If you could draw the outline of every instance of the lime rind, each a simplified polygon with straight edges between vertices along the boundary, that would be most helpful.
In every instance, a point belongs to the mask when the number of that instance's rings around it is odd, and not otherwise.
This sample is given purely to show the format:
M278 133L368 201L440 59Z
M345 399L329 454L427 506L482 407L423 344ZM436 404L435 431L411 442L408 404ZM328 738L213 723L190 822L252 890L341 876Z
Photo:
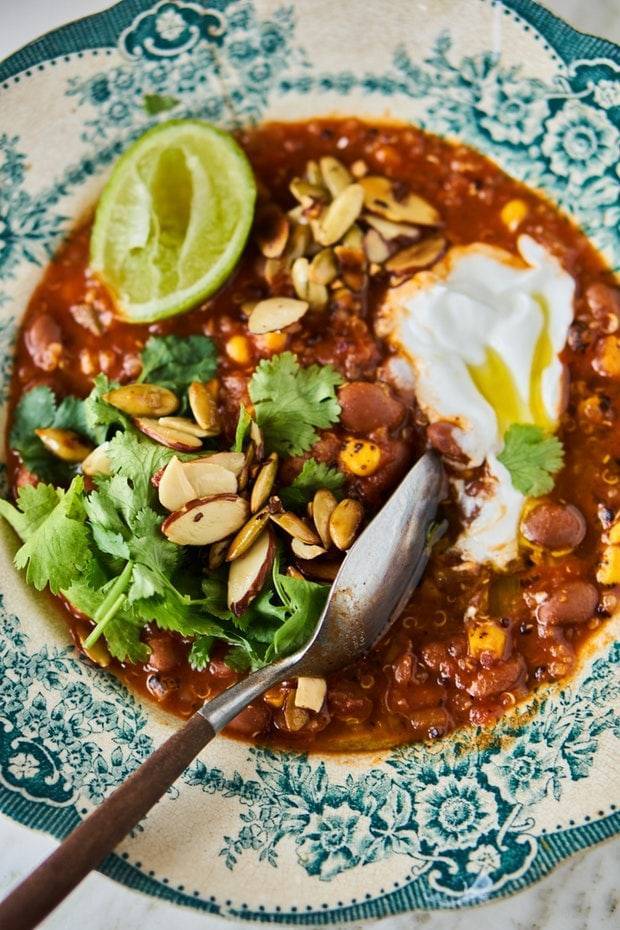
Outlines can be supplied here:
M255 178L248 160L231 135L202 120L171 120L146 132L118 160L99 201L91 238L90 263L92 271L105 283L114 298L119 315L132 322L147 323L182 313L214 293L225 281L234 268L246 242L252 224L256 194Z

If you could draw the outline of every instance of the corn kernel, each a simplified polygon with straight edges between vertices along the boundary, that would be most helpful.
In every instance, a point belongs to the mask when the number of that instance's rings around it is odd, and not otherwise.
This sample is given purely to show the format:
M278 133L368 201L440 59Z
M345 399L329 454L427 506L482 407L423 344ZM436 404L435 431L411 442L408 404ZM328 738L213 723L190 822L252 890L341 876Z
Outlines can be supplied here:
M503 223L507 226L510 231L515 231L525 218L528 212L528 206L523 200L517 199L512 199L505 204L501 211L500 216Z
M611 545L606 547L604 554L596 575L598 581L602 584L620 584L620 546Z
M612 525L608 532L608 540L610 544L620 545L620 520Z
M233 361L240 365L248 365L252 358L250 342L244 335L237 335L230 338L226 343L226 352Z
M469 655L477 659L484 653L490 654L495 659L499 661L504 657L507 641L507 631L492 620L475 620L467 624L468 650Z
M620 338L614 335L609 335L600 340L597 349L596 357L593 364L597 372L601 375L613 378L620 379Z
M281 353L286 347L288 338L286 334L280 331L275 331L262 335L260 338L260 345L263 350L272 353Z
M381 450L375 443L350 437L346 442L340 453L340 462L346 470L360 477L365 477L373 474L379 467L381 460Z

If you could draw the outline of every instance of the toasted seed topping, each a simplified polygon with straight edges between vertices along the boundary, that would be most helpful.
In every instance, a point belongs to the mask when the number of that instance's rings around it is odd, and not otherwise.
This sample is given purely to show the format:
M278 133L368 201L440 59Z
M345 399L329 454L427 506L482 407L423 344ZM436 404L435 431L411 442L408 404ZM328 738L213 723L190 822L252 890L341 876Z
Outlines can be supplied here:
M208 431L206 435L216 435L222 430L217 405L219 383L217 379L212 379L208 382L191 382L188 391L188 399L191 411L198 425Z
M332 514L337 505L337 501L332 492L327 489L319 489L315 494L312 503L312 517L324 548L329 549L332 543L329 527L329 522Z
M248 326L250 332L254 334L262 334L283 329L300 319L306 312L309 305L305 300L297 300L287 297L272 297L258 303L250 315ZM296 261L304 261L303 258Z
M270 204L259 212L256 223L256 238L262 254L267 258L277 258L282 255L288 241L290 226L289 218L274 204Z
M314 256L309 268L309 279L310 283L326 286L330 284L338 275L338 267L333 249L329 248L324 248Z
M277 473L279 461L276 453L272 453L260 470L254 483L250 498L250 508L252 513L256 513L265 503L271 494Z
M402 275L431 265L441 256L446 246L446 241L443 236L431 236L406 248L392 256L385 264L386 269L397 275Z
M285 511L281 513L270 513L269 516L274 523L287 533L307 544L319 544L320 538L314 530L309 526L307 522L293 513Z
M392 183L386 178L374 175L369 175L359 180L358 184L362 187L364 195L364 204L366 209L387 219L399 223L408 223L434 226L440 222L440 216L436 209L427 201L412 193L401 199L395 199Z
M333 198L336 198L342 191L353 183L353 178L345 166L336 158L330 156L326 156L320 159L320 169L324 184Z
M203 438L212 435L210 431L202 428L191 418L172 416L158 418L158 423L162 426L190 434L199 438Z
M307 257L298 257L293 263L291 269L291 280L298 298L302 301L307 301L309 281L309 263Z
M228 607L235 615L240 616L247 608L251 602L261 590L272 567L276 551L276 543L272 529L266 528L247 550L231 564L229 571L227 598Z
M376 229L369 229L365 235L364 242L365 251L369 261L373 263L381 264L386 261L390 254L390 250L385 240Z
M228 538L214 542L209 548L207 564L210 571L214 571L221 567L225 562L225 558L230 542Z
M221 494L210 497L192 501L179 510L171 514L162 524L161 530L169 540L179 545L204 546L223 539L239 529L246 519L249 510L247 501L235 494Z
M108 443L105 442L93 449L81 463L81 470L83 474L90 476L111 474L112 470L112 465L108 456Z
M293 538L291 545L291 548L294 554L298 557L305 560L311 560L326 554L327 550L323 546L317 545L310 545L303 542L297 538Z
M269 520L269 514L266 508L254 515L237 533L231 542L226 555L226 561L231 562L245 553L263 531Z
M104 394L103 398L106 402L132 417L152 417L165 416L173 413L179 407L179 401L176 395L166 388L146 383L124 385Z
M299 559L297 564L303 575L314 579L320 581L330 582L334 581L340 568L340 563L335 561L309 560L303 560Z
M143 417L138 417L133 420L135 427L149 437L160 444L177 451L191 452L201 448L202 443L200 438L189 433L161 425L159 421L154 419Z
M85 441L76 433L70 430L54 428L41 428L34 431L48 451L61 460L70 463L79 463L84 461L93 450L93 446Z
M338 504L332 513L329 524L330 535L335 546L342 550L347 550L353 543L363 517L363 509L359 501L350 498L346 498Z
M419 228L413 225L402 223L393 222L382 217L369 213L362 216L366 223L379 233L384 240L401 239L416 241L420 238L421 233Z
M316 239L322 246L329 246L340 240L355 222L361 213L364 200L364 192L360 185L355 183L341 191L324 212L316 230Z
M315 203L327 200L327 192L325 188L318 184L314 184L302 178L294 178L289 185L289 189L297 201L304 207L310 207Z

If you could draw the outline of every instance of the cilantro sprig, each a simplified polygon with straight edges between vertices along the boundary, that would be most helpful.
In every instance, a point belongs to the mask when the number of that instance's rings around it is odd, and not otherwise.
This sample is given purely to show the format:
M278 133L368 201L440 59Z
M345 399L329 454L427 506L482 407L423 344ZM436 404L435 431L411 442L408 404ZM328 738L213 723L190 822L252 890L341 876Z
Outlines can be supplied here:
M257 422L263 433L268 450L284 455L297 455L309 450L318 438L317 429L326 428L338 421L341 409L336 397L335 388L342 383L342 377L331 365L313 365L307 368L301 368L294 353L286 352L262 361L258 366L249 384L249 394L255 409Z
M152 337L147 341L141 354L142 370L138 380L159 384L181 393L194 381L208 381L215 375L217 368L217 357L215 345L209 337L201 335L191 335L183 338L172 335L163 337Z
M280 489L279 495L286 508L297 509L302 508L312 499L316 491L321 488L325 488L333 492L337 497L340 493L345 480L344 473L312 458L308 458L304 463L301 471L289 486Z
M530 424L512 424L506 432L504 439L504 448L498 456L499 461L506 467L510 474L513 486L524 495L532 497L542 496L550 492L554 485L554 476L564 465L564 450L561 441L556 437L547 433L540 427Z

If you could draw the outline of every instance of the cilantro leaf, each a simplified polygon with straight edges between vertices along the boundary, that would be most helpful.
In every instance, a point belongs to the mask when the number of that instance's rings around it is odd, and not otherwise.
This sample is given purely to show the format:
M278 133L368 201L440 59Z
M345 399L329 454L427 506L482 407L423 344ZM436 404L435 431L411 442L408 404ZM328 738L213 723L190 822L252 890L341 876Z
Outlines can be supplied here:
M250 429L252 423L252 419L246 408L243 404L240 404L239 416L236 429L234 442L232 448L232 452L242 452L246 437Z
M30 537L50 515L62 498L62 492L50 485L41 483L36 486L25 485L20 489L17 501L17 507L4 500L0 499L0 515L6 519L23 542L27 541Z
M301 368L294 353L287 352L260 362L249 384L249 392L256 411L257 422L263 432L268 449L283 455L297 455L310 449L318 437L315 429L328 427L339 419L341 409L333 389L343 381L340 375L331 365Z
M564 450L561 442L557 437L547 434L540 427L530 424L512 424L504 435L504 447L498 457L499 461L509 470L514 488L527 496L538 497L551 491L554 484L553 475L564 466Z
M72 396L65 397L58 405L55 395L48 386L38 386L23 394L15 410L14 419L9 441L11 446L20 456L25 467L44 481L59 484L67 482L75 472L74 468L55 457L47 450L34 431L40 428L55 428L71 430L97 443L101 442L104 437L101 429L88 422L85 413L84 401Z
M55 595L69 585L83 571L92 558L90 550L90 537L87 526L83 495L83 479L76 476L67 492L46 486L33 488L26 494L21 493L17 503L23 514L17 518L8 515L6 501L0 511L25 538L25 542L17 552L14 561L17 568L26 570L26 580L38 590L43 590L47 585ZM52 507L53 499L51 491L56 495L56 502Z
M138 380L155 383L182 392L194 381L208 381L215 375L217 368L217 353L214 343L209 337L201 335L193 335L185 337L171 335L164 337L151 337L147 342L142 353L142 371Z
M156 94L145 94L143 98L143 107L146 113L151 116L174 109L179 104L179 100L173 96Z
M218 639L213 636L201 635L195 639L188 655L188 660L191 667L195 670L200 671L206 668L210 660L213 648Z
M267 660L289 654L302 646L309 638L325 605L330 586L290 577L286 575L279 575L277 580L278 590L284 602L287 615L283 624L276 630L272 644L267 653Z
M118 382L110 381L105 374L98 374L95 379L93 387L89 395L83 402L84 417L88 430L92 433L96 432L101 437L96 440L101 443L106 437L111 426L127 427L130 421L123 412L109 404L103 399L103 395L119 386Z
M285 506L292 509L304 507L313 497L316 491L322 488L330 489L336 496L340 492L344 483L344 476L340 471L314 459L310 458L304 462L302 470L293 481L291 485L280 490L279 495Z

